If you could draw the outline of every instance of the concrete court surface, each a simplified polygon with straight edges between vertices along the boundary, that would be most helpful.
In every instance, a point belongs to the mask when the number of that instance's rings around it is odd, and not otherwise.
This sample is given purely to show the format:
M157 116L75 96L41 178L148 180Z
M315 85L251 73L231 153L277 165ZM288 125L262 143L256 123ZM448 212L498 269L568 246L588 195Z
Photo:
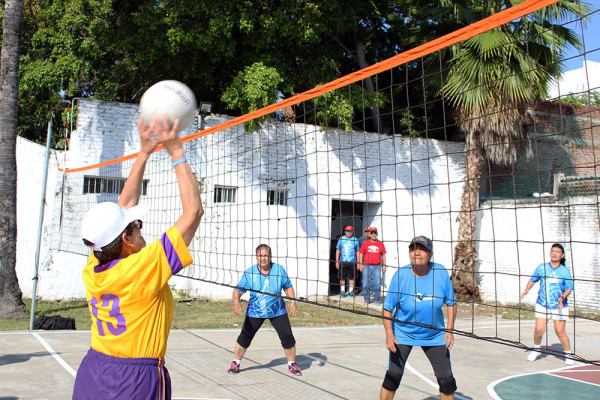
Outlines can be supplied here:
M276 334L271 328L263 328L257 334L242 363L240 375L232 376L227 374L238 329L216 330L173 330L170 336L166 362L172 378L174 399L377 399L387 364L387 351L384 346L384 332L381 325L352 327L294 328L298 352L297 361L304 373L300 378L287 374L287 364ZM90 331L23 331L19 332L0 332L0 400L46 400L70 399L75 373L90 344ZM537 381L547 389L547 380L536 380L537 375L547 379L549 370L559 370L564 376L573 371L566 369L562 358L547 354L535 362L527 362L526 350L455 335L455 344L451 352L453 369L458 385L457 399L526 399L522 385L535 386ZM431 367L421 349L414 348L400 388L395 399L428 400L438 398L437 385ZM477 317L476 323L463 319L457 320L456 329L490 337L496 336L514 340L530 343L533 330L533 321L508 321ZM577 320L575 342L577 354L589 360L600 360L600 322ZM600 378L600 370L590 372L586 365L578 364L578 368L597 377L582 383L570 376L560 380L559 386L568 393L577 393L577 386L570 386L573 382L584 385L592 398L600 399ZM552 349L561 348L551 328L548 345ZM573 321L569 321L568 332L573 342ZM561 373L552 376L560 378Z

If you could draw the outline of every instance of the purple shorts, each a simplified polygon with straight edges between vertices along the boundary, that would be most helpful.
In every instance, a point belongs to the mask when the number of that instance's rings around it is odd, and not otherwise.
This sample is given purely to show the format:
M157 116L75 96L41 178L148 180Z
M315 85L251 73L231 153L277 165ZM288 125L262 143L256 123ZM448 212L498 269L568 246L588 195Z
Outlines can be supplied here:
M108 399L123 400L143 399L154 400L171 400L171 383L169 374L164 364L164 359L152 358L124 358L107 355L90 349L82 361L77 372L72 400L104 400Z

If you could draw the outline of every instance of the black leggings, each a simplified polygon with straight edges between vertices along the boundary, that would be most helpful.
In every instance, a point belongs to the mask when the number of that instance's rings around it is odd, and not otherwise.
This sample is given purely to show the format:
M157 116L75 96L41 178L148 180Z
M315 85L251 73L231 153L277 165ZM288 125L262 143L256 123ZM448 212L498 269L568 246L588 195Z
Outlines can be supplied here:
M439 387L441 393L450 394L456 392L456 383L452 373L449 351L444 344L439 346L421 346L425 354L433 367L434 373L438 381ZM388 369L384 383L384 388L391 391L395 391L399 385L402 378L406 362L413 346L397 344L395 353L389 352L389 362Z
M279 337L281 344L284 349L288 349L294 347L296 343L294 336L293 336L289 319L288 314L286 313L276 317L268 318ZM238 337L237 342L241 347L245 348L249 347L255 335L267 318L255 318L246 316L240 335Z

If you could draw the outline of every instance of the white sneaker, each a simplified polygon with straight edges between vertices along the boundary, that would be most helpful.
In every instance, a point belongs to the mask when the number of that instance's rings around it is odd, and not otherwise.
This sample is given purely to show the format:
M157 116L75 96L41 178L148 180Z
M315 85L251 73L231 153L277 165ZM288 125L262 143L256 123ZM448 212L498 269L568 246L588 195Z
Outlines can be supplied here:
M575 360L572 359L567 356L572 356L572 353L565 353L565 365L573 365L575 364Z
M527 359L529 361L536 361L541 355L542 354L538 351L534 350L528 354Z

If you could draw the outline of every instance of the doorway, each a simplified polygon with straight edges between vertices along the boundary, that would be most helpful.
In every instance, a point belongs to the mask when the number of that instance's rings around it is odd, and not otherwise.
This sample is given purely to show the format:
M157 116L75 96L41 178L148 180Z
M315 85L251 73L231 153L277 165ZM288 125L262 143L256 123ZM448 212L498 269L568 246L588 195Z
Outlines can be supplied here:
M333 198L331 210L331 233L329 265L329 295L335 295L339 294L341 289L337 270L335 264L335 259L337 242L343 233L345 226L349 225L353 226L357 239L363 235L364 227L368 226L364 212L366 209L364 202L350 201L346 201ZM356 281L356 287L360 286L360 272L357 272Z

